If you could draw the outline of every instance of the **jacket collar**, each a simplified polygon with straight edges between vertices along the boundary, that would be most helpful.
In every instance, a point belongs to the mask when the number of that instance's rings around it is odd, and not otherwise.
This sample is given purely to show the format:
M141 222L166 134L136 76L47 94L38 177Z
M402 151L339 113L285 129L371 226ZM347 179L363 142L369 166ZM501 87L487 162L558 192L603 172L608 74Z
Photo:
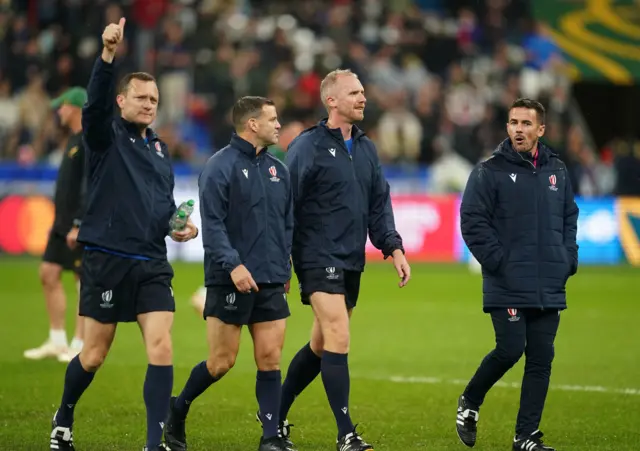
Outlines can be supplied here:
M230 142L231 146L239 150L246 155L251 158L255 158L257 156L262 154L267 148L265 147L261 149L257 152L257 149L249 142L242 138L238 134L234 133L231 138Z
M533 156L529 153L521 153L514 150L510 139L508 137L500 143L498 147L494 150L493 155L503 157L511 162L521 165L526 165L527 161L533 163ZM550 158L559 156L550 149L550 148L540 141L538 141L537 152L538 152L537 157L538 167L547 164Z
M327 122L328 118L324 118L318 122L318 127L319 127L325 130L335 138L339 140L343 140L342 131L338 128L332 129L327 126ZM353 140L355 140L365 135L364 131L363 131L354 124L352 126L352 131L351 136Z
M126 120L120 116L118 120L123 127L129 132L135 135L140 135L139 127L135 124ZM147 126L146 133L146 139L150 142L158 139L158 137L154 130Z

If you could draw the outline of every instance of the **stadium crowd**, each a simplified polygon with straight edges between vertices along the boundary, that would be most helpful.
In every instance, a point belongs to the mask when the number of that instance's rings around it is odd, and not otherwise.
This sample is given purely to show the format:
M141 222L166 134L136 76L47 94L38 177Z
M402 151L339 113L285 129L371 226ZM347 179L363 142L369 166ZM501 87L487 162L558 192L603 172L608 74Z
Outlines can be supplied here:
M547 108L546 142L559 153L570 168L575 192L586 197L616 193L616 178L612 158L603 158L593 146L571 101L571 82L562 54L547 35L544 26L532 20L528 0L489 0L484 2L456 0L309 0L304 2L241 0L132 0L117 2L98 0L66 0L34 2L12 0L0 3L0 160L58 165L66 137L50 110L49 101L69 86L86 85L101 40L95 31L124 15L128 18L126 35L118 50L118 71L147 70L157 76L161 99L156 129L169 146L175 161L200 167L213 151L228 143L232 130L229 113L235 99L246 94L267 96L276 102L283 127L280 146L272 151L279 154L299 132L316 121L324 112L318 96L320 79L336 67L353 69L363 81L367 96L367 109L363 128L376 143L384 163L406 169L428 164L430 171L430 193L461 192L473 165L490 154L505 135L506 113L511 102L521 95L539 99Z

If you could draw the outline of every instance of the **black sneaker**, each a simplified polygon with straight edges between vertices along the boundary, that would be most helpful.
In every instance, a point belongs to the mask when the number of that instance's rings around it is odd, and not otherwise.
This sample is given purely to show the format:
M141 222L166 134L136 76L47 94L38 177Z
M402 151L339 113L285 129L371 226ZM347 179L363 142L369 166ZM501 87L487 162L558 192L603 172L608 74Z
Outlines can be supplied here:
M348 434L341 438L337 441L336 450L339 451L372 451L374 450L373 446L364 441L361 436L358 435L354 427L354 431Z
M261 437L259 446L258 451L289 451L294 449L287 447L284 440L280 437L273 437L266 439Z
M149 448L145 446L143 449L143 451L171 451L171 448L165 444L161 444L156 447L152 449L149 449Z
M68 427L59 426L56 420L57 410L53 417L52 424L52 430L50 436L50 451L75 451L73 443L73 435L72 428Z
M513 447L513 451L555 451L555 448L544 445L541 439L544 434L538 430L533 432L530 436L518 439L518 437L514 438Z
M287 451L297 451L293 443L290 438L291 429L294 425L289 423L287 419L279 422L278 431L278 435L283 441ZM263 426L260 411L256 412L256 420L260 423L261 427Z
M457 435L463 444L469 447L473 447L476 443L477 431L477 424L479 419L479 415L478 411L469 408L465 400L463 395L460 395L458 402L456 425Z
M185 426L185 422L186 418L179 415L175 412L175 405L176 397L171 397L170 402L169 414L165 424L164 435L166 443L171 451L186 451L187 449Z

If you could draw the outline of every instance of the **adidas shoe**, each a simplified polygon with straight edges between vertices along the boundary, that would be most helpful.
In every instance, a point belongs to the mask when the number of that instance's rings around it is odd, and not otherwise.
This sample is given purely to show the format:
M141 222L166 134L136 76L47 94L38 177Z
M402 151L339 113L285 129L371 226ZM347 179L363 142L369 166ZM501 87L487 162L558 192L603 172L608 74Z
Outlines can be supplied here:
M73 443L73 435L72 428L66 427L58 426L56 421L57 411L55 412L52 422L52 431L50 435L50 451L75 451Z
M457 435L463 444L469 447L473 447L475 445L477 436L477 424L479 419L479 415L478 411L470 409L467 404L463 395L460 395L458 402L456 425Z
M146 445L143 449L143 451L171 451L171 447L170 449L166 444L161 444L156 447L151 449L149 449Z
M364 441L358 434L354 427L354 431L346 435L338 440L336 446L337 451L372 451L374 450L373 446Z
M278 431L278 435L282 440L285 446L286 446L285 450L290 451L297 451L293 443L290 438L291 429L294 425L289 423L287 419L279 422ZM256 414L256 419L260 424L262 428L263 425L261 417L259 410Z
M518 437L514 438L513 447L513 451L555 451L555 449L551 447L544 445L541 439L543 435L542 431L537 430L527 437L518 439Z
M174 407L176 399L176 397L171 397L168 417L165 423L164 435L166 443L171 451L186 451L187 449L185 423L186 418L176 414Z

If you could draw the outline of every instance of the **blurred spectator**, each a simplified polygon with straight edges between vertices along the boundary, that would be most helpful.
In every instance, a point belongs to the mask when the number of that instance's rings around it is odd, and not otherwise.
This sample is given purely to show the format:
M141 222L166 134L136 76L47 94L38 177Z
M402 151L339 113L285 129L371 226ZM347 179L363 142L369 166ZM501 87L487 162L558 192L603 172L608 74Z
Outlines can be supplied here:
M544 138L576 168L572 180L576 190L591 196L611 192L615 165L602 164L589 146L576 144L568 134L571 126L570 91L562 56L543 25L531 20L527 0L488 0L484 2L428 0L351 0L290 2L286 0L263 2L255 0L147 0L111 1L67 0L63 2L12 2L20 8L0 14L0 138L0 158L15 159L24 164L56 161L57 150L65 139L48 107L48 99L70 85L85 84L100 47L100 34L106 24L127 16L126 35L116 56L117 74L141 70L152 71L157 78L160 92L160 108L156 127L164 136L176 161L198 167L212 152L226 145L233 131L228 114L238 95L263 95L275 100L283 127L280 144L270 150L281 158L294 134L312 125L326 114L319 100L319 84L324 75L335 68L350 68L361 78L368 103L362 128L377 144L382 162L388 165L400 164L403 168L429 164L433 189L442 192L459 189L471 166L489 155L505 135L508 106L522 94L541 99L547 108L548 135ZM522 34L517 23L530 24Z

